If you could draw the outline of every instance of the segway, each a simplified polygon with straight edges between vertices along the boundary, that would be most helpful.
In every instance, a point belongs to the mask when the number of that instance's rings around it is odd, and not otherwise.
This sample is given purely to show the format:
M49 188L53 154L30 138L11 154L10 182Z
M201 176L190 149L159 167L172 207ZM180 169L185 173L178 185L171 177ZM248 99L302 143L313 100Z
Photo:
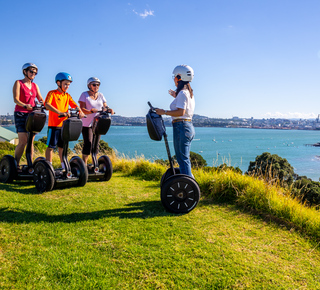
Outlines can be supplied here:
M60 168L58 169L54 169L51 163L45 160L41 160L34 166L34 182L37 189L40 193L51 190L55 188L78 186L84 186L88 179L88 173L85 164L81 158L77 156L72 157L69 163L67 157L69 142L78 140L82 130L82 122L79 118L79 113L78 109L70 109L70 117L63 122L61 133L63 144L63 150L62 157L65 165L65 169Z
M16 161L14 157L10 155L5 155L0 162L0 182L5 183L10 183L14 180L33 180L34 168L39 161L45 159L44 157L38 157L33 163L31 157L31 151L35 134L40 132L43 128L45 124L46 120L46 114L44 111L44 107L41 103L34 106L32 112L30 112L26 121L26 128L28 135L26 150L25 152L27 161L27 165L21 165L20 168L22 170L18 170Z
M166 129L162 117L155 112L155 108L148 102L150 109L146 117L147 127L150 138L156 141L161 141L163 135L170 165L170 167L164 174L161 179L160 188L161 186L161 201L166 210L173 213L188 213L195 208L199 201L200 197L200 190L196 181L190 176L180 173L179 169L174 167L167 138Z
M97 152L98 154L100 136L105 135L108 131L111 125L111 118L109 114L108 107L106 111L102 110L97 112L100 113L96 116L95 116L92 127L93 135L91 155L92 157L92 164L87 164L88 174L88 180L95 180L110 181L113 171L113 167L111 161L109 157L105 155L101 156L97 160Z

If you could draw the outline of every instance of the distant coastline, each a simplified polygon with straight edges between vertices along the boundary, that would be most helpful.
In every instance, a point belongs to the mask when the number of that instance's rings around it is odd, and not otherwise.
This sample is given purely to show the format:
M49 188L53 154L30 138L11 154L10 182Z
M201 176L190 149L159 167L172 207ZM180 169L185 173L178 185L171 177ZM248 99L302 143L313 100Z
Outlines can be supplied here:
M211 118L204 116L198 115L194 115L193 119L193 123L195 127L211 127L234 128L266 129L289 130L320 130L320 123L319 119L282 119L276 118L265 119L243 118L236 117L223 119L221 118ZM146 121L145 117L126 117L115 115L112 118L112 125L117 126L146 126ZM0 125L4 127L14 125L14 120L13 115L0 115ZM166 126L171 126L171 118L166 116L163 118Z

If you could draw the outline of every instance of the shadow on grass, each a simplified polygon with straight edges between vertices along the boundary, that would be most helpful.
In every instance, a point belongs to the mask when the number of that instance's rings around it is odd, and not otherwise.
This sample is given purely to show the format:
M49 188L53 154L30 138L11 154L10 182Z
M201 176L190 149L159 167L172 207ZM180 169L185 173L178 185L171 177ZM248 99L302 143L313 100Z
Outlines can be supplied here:
M83 221L94 220L98 220L103 218L114 217L118 217L122 219L133 218L141 218L139 219L151 218L161 216L175 216L177 215L166 212L162 205L160 201L143 201L145 202L140 202L128 204L127 207L89 212L70 213L70 214L53 215L42 213L18 209L14 210L8 208L0 208L0 222L13 223L35 223L40 222L57 223L61 222L66 223L74 223Z
M1 190L8 191L6 192L11 192L25 194L39 194L39 193L35 187L33 181L14 181L14 183L6 184L1 184Z

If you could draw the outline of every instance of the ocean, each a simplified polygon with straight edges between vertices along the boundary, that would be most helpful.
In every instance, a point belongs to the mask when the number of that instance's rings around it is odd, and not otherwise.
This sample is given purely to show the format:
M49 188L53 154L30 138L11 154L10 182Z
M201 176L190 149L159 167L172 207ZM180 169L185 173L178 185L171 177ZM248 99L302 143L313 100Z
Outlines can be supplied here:
M225 163L232 166L238 166L244 173L248 168L250 161L254 161L256 157L264 152L269 152L280 156L287 159L290 164L294 167L295 173L306 176L316 181L319 181L320 173L320 147L305 146L305 144L312 144L320 142L320 131L306 130L282 130L260 129L230 128L221 128L195 127L196 135L191 147L191 151L201 154L209 166L215 166ZM164 141L154 141L150 139L146 127L134 126L111 126L109 132L101 138L119 152L129 157L142 156L150 160L159 159L167 159L167 155L165 147ZM172 140L172 127L168 127L167 132L171 154L175 155ZM47 129L46 127L36 136L36 140L46 135ZM8 129L15 131L14 126L9 126ZM71 149L76 142L70 145Z

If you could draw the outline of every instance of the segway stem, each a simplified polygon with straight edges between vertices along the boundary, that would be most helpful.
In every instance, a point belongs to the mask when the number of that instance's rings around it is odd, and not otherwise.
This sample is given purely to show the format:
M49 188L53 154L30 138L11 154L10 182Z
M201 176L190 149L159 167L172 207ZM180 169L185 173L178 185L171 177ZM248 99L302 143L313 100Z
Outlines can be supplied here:
M92 149L91 154L92 152L91 156L92 154L92 160L94 168L98 167L97 153L99 144L99 139L97 135L95 134L93 134Z
M28 168L32 167L32 163L33 163L31 158L31 154L33 142L33 138L35 135L36 134L32 132L28 132L28 136L26 149L25 153L26 153L27 164Z
M171 154L168 142L167 135L165 132L163 136L164 138L165 144L168 157L168 158L170 165L171 170L172 168L173 175L175 175L175 171L172 156L171 158Z

